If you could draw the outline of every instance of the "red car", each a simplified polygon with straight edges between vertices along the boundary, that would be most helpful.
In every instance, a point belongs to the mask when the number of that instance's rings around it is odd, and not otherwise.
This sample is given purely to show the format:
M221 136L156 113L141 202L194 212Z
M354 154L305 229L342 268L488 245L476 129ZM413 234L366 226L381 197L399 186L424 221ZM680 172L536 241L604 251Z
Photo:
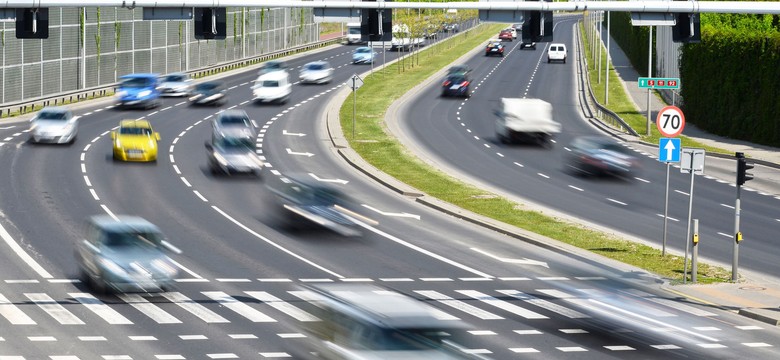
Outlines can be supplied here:
M500 32L498 38L502 40L503 41L513 41L513 37L512 32L510 29L505 29Z

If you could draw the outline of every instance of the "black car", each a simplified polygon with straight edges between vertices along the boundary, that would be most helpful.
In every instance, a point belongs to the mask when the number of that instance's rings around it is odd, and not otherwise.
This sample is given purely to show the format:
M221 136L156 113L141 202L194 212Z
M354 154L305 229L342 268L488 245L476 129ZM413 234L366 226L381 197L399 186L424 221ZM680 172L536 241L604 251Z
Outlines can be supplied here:
M489 56L496 55L503 57L504 55L504 46L499 39L494 39L496 40L490 40L487 45L485 51L485 56Z
M619 176L627 176L632 174L639 169L639 162L629 149L617 143L608 137L596 136L584 136L575 138L569 146L571 150L568 154L565 165L576 174L583 175L602 176L606 175Z
M192 95L189 99L191 105L210 105L219 106L224 105L227 101L226 91L223 85L218 82L206 82L195 85Z
M467 75L463 74L459 74L455 73L447 76L442 84L442 96L449 96L470 97L470 79Z

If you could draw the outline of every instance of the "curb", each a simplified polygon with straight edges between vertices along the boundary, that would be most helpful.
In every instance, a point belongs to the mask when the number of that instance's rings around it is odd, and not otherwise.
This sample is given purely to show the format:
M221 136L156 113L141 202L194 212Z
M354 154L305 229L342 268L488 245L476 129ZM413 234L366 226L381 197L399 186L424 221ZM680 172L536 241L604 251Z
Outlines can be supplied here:
M739 310L738 314L752 319L766 323L771 325L776 326L780 325L780 309L760 308L745 308Z

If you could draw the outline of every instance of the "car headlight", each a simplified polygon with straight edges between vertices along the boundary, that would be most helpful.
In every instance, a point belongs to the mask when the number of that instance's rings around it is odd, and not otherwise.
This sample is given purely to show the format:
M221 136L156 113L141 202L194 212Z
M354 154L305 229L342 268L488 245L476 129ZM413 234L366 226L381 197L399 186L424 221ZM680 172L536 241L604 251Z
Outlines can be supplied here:
M265 165L264 164L263 162L257 154L253 153L252 154L252 159L257 166L261 168Z
M151 262L151 264L154 268L164 273L169 277L173 277L178 274L178 270L174 267L167 261L162 259L156 259Z
M148 96L152 94L151 90L144 90L138 93L138 97L144 97Z
M105 258L100 258L99 263L102 267L104 269L113 275L121 277L126 277L128 274L124 269L114 262Z
M115 141L115 145L113 145L117 148L121 148L122 146L121 147L121 142L119 138L117 137Z
M39 126L35 123L33 123L30 128L30 131L35 131L38 127Z
M227 165L227 160L220 154L215 152L214 155L215 159L222 165L225 166Z
M128 93L125 91L117 91L115 94L116 97L120 97L120 98L125 96Z
M195 101L199 99L202 95L203 94L197 94L195 95L190 97L189 100L190 101Z

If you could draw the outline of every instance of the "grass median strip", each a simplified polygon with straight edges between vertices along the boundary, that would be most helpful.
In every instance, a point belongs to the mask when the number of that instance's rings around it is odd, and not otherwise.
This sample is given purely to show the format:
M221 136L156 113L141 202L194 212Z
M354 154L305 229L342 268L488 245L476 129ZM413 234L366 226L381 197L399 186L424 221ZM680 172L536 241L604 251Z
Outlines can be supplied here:
M669 255L662 257L660 251L648 246L617 238L611 235L559 220L535 211L523 210L523 206L465 183L431 167L404 148L400 142L388 134L384 121L385 112L395 100L463 54L493 38L503 26L494 24L481 26L450 40L441 42L424 50L412 61L399 62L365 77L363 86L357 91L357 97L355 137L351 137L353 108L352 95L340 108L340 122L351 147L368 162L382 171L427 194L465 209L602 255L632 265L637 266L675 281L682 281L683 258ZM698 279L700 283L723 282L730 278L730 274L720 268L699 264Z

